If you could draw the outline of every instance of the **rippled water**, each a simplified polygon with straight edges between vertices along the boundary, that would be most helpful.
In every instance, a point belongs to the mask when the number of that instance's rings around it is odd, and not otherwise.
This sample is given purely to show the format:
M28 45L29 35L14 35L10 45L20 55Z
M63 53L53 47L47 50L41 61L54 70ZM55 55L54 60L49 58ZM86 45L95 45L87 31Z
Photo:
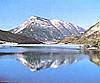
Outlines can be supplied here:
M70 49L67 48L50 46L46 47L37 46L27 47L16 47L2 46L4 47L0 47L0 82L15 83L99 83L100 81L100 52L95 51L91 51L85 52L80 50Z

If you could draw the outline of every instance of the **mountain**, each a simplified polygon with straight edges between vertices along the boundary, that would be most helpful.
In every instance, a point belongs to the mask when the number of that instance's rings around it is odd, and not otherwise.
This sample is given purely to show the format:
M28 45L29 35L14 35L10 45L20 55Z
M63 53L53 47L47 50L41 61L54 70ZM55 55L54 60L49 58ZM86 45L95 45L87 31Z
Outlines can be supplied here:
M82 32L83 33L85 31L84 29L78 26L74 25L71 23L59 20L54 19L50 20L45 18L34 16L32 16L30 17L16 28L11 30L12 33L16 34L16 33L25 35L26 36L32 38L34 38L41 41L51 41L60 40L67 36L68 37L73 36L71 35L76 36L80 36Z
M100 21L97 22L91 26L90 26L88 30L87 29L79 40L80 43L84 43L93 45L94 46L100 46Z
M6 43L7 42L14 43L27 44L35 44L35 43L37 44L42 43L36 40L25 36L20 34L14 34L8 31L4 31L0 30L0 43Z
M100 38L100 21L99 21L93 25L87 30L85 31L83 35L84 37L93 38Z

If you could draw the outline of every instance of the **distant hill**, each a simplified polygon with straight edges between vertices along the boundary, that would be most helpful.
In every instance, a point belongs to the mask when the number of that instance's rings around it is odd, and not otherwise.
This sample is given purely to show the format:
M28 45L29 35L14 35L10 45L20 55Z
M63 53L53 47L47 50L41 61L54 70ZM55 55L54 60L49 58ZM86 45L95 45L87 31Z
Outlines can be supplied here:
M3 41L6 42L10 42L24 44L38 44L43 42L40 42L35 39L30 38L19 34L15 34L8 31L4 31L0 30L0 41L3 42Z
M66 37L75 36L80 36L82 32L83 33L85 31L84 29L80 27L68 22L55 19L51 20L45 18L34 16L32 16L30 17L16 28L11 30L11 32L15 34L18 33L16 34L21 34L31 38L35 38L36 40L43 41L51 41L60 40Z
M80 39L76 37L66 37L63 39L58 41L58 43L66 44L69 43L79 43L77 41Z

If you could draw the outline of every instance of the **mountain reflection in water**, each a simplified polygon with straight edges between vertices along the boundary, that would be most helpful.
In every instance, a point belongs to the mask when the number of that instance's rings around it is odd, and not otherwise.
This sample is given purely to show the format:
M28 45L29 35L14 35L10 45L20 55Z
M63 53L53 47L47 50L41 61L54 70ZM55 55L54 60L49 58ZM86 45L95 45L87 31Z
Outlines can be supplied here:
M76 62L82 58L79 57L85 57L83 56L78 54L78 52L68 52L67 49L65 53L61 52L62 51L55 53L57 52L50 52L46 53L40 52L42 53L35 52L37 53L33 52L26 52L22 54L24 55L22 55L24 60L28 61L26 62L30 64L31 64L31 69L32 67L33 71L35 71L46 68L51 68L49 67L54 68L56 68L63 64L71 64ZM23 59L22 62L23 64Z
M100 66L100 51L89 51L88 53L90 58L90 62L91 61L97 65Z
M53 48L29 47L2 47L4 48L0 48L0 82L7 82L8 80L8 83L12 82L17 83L83 83L99 83L100 81L99 76L100 78L100 70L98 66L100 65L100 52L98 51L90 51L86 53L82 51L78 50L67 49L63 48ZM34 71L36 72L33 72Z

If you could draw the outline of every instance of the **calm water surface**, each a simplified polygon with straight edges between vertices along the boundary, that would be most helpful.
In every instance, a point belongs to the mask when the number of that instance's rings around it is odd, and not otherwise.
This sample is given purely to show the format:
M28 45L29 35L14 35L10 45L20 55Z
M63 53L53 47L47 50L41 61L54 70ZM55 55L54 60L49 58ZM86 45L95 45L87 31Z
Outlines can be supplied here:
M37 46L29 47L16 47L2 46L4 47L0 47L0 83L100 83L100 52L94 51L84 52L80 50L70 49L59 47L50 46L48 47L41 47Z

